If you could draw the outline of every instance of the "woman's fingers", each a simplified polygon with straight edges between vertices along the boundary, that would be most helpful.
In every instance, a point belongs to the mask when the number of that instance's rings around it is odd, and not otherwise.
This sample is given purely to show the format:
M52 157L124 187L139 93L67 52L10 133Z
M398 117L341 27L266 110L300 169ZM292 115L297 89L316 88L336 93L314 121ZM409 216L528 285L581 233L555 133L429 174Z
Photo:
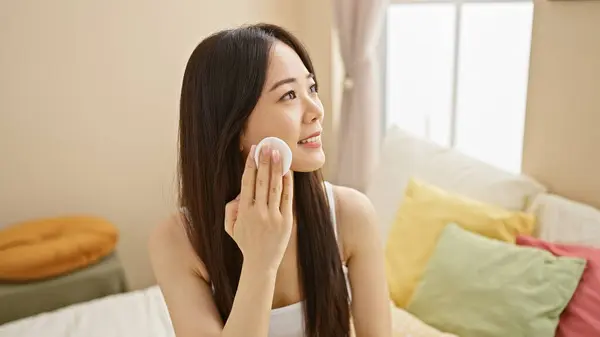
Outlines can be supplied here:
M290 217L291 219L293 208L293 177L291 169L283 177L282 182L281 205L281 214L285 217Z
M267 206L268 198L270 170L271 156L272 151L268 146L264 146L260 154L259 159L259 164L258 171L256 175L255 204Z
M254 157L254 153L255 145L252 145L249 155L247 157L245 167L242 178L240 198L240 202L246 205L252 205L253 201L255 197L255 182L256 178L257 170Z
M282 186L282 165L280 152L276 150L272 152L272 162L270 182L269 199L268 203L271 210L276 211L280 211L280 206Z

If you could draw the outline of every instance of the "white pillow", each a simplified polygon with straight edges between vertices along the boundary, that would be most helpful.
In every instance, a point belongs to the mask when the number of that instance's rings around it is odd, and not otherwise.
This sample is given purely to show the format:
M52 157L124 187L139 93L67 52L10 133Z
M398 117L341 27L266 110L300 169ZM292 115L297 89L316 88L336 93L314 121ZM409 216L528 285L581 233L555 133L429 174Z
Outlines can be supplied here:
M431 326L428 325L415 316L404 310L396 307L392 305L391 308L393 333L393 337L458 337L456 335L440 331Z
M373 203L381 223L382 235L386 236L403 196L406 185L411 177L415 177L449 191L512 210L524 210L536 195L546 191L545 187L527 176L513 174L502 170L452 149L442 147L432 142L418 138L397 128L388 129L382 149L380 161L366 193Z
M528 211L536 215L538 223L536 236L544 240L557 243L585 245L600 248L600 210L588 205L570 200L556 195L544 193L537 196Z

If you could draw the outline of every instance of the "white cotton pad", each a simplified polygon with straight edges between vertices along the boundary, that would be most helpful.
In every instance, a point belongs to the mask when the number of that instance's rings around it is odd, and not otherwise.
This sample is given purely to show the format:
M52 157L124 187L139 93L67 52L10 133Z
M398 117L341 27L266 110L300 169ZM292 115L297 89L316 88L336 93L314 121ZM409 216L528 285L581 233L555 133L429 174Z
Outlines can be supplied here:
M267 144L271 146L271 149L278 150L280 154L282 165L282 174L285 175L289 170L291 165L292 159L292 153L290 147L282 140L276 137L267 137L260 141L258 145L256 146L254 156L257 168L259 164L259 155L262 147Z

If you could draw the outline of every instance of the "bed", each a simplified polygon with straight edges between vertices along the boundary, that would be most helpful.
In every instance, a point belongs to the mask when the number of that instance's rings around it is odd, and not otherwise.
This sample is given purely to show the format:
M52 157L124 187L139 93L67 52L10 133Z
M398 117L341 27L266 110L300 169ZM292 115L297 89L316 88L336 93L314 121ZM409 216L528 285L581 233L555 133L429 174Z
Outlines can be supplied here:
M175 337L171 322L162 294L157 285L148 288L121 294L113 295L83 303L73 305L60 309L11 322L0 326L0 337ZM458 337L450 334L441 334L404 310L392 307L394 332L393 337Z
M122 337L175 337L174 333L162 294L156 285L148 288L109 296L82 303L71 305L63 308L10 322L0 326L0 337Z

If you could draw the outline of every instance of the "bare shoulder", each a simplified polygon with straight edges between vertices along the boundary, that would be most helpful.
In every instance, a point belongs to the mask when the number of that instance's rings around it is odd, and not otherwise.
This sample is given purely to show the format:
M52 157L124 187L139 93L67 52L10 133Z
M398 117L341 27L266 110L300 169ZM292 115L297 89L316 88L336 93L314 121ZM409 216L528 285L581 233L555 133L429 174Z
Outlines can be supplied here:
M172 252L174 248L180 247L183 242L188 240L186 234L182 216L176 213L173 213L166 219L158 223L151 231L148 241L148 249L151 256L162 255Z
M161 250L173 245L180 239L179 237L184 228L183 227L182 220L175 212L167 218L157 224L150 233L148 244L149 251L152 255L156 250Z
M148 241L148 247L152 269L157 283L160 289L170 316L175 335L180 336L218 336L222 330L223 324L213 298L211 288L204 265L200 261L187 237L184 217L179 214L174 214L153 228Z
M379 235L377 216L373 206L370 200L366 195L355 189L347 187L334 185L333 188L336 205L336 216L338 229L346 258L350 258L360 247L365 242L364 238L373 238Z
M206 281L208 281L208 274L204 265L195 252L187 236L185 225L185 220L181 213L173 213L169 217L158 224L151 231L147 244L148 251L155 274L170 272L170 269L176 267L186 269L200 276Z
M349 212L353 215L357 215L362 214L367 215L370 213L374 213L374 208L369 198L361 192L355 189L347 187L335 185L332 185L336 201L337 211L342 215Z

